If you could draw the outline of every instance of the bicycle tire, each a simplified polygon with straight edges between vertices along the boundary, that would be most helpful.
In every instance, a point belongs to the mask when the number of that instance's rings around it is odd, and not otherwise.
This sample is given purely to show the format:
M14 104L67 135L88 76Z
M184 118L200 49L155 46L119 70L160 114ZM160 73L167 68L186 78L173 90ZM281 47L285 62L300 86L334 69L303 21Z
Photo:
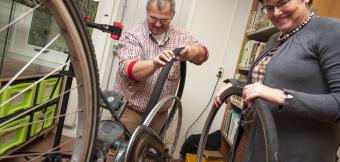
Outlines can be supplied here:
M265 104L263 99L258 98L254 101L256 106L256 111L259 117L262 127L262 131L263 131L266 150L266 156L267 162L279 162L279 145L277 132L276 128L275 123L270 110L266 108Z
M203 153L206 143L208 135L210 129L214 119L216 115L219 110L219 107L213 107L210 111L207 118L202 131L200 139L199 146L197 152L197 162L202 162L203 157ZM230 87L225 91L222 93L220 98L224 100L220 100L222 101L226 101L225 100L232 95L242 95L243 87L237 86L233 86L231 87Z
M60 29L63 33L62 35L68 48L74 72L75 77L79 86L78 89L78 107L82 109L77 113L78 117L77 124L77 131L72 153L71 161L78 162L88 162L93 161L95 151L95 147L94 147L97 130L98 99L97 88L99 84L98 78L98 71L93 46L90 38L88 34L76 3L72 0L47 0L46 2L40 1L33 1L36 2L40 2L44 3L55 20Z
M261 99L256 99L255 102L256 108L256 112L259 116L264 134L266 151L266 158L267 162L278 162L279 160L279 146L276 128L275 123L271 114L270 110L265 108L263 104L263 100ZM208 134L212 123L219 109L219 107L213 107L210 112L204 125L201 136L197 153L198 159L197 157L197 162L202 162L203 156L204 147L206 144ZM239 85L232 85L234 86L228 88L227 90L222 93L220 98L222 102L223 101L227 100L231 95L236 95L240 96L242 95L243 87Z
M164 65L158 77L155 85L150 96L148 103L147 103L143 118L143 122L144 121L157 103L159 99L168 75L170 71L172 66L176 60L174 57L173 59L172 59ZM185 61L181 61L180 65L181 65L180 69L181 75L179 87L177 94L178 97L181 97L183 92L185 82L186 68L186 63ZM180 54L180 53L183 48L177 48L173 50L173 52L176 56Z

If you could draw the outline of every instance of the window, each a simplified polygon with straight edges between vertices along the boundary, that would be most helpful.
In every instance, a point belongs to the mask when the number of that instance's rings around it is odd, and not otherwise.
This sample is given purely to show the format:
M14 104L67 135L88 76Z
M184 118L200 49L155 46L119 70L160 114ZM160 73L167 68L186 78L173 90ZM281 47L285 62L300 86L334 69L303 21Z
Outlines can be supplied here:
M50 15L46 9L42 9L34 11L31 23L31 26L28 39L28 44L33 45L39 47L43 47L47 44L53 39L55 35L59 33L58 27L56 25L53 19ZM77 2L81 10L81 14L90 16L92 22L95 18L98 5L98 4L99 3L92 0L78 0ZM66 49L64 42L62 38L59 38L58 40L49 47L49 49L61 52L64 52Z
M46 8L42 7L37 9L33 13L28 15L23 19L17 22L12 28L10 39L5 38L9 40L8 49L6 52L6 57L19 60L26 61L30 60L34 56L45 46L60 33L59 29L50 14ZM46 51L43 52L47 54L40 55L34 63L50 67L56 67L64 63L67 57L64 53L67 49L62 37L59 37L54 43L50 45ZM78 0L77 2L80 7L82 15L89 15L91 19L90 21L94 21L96 15L98 4L99 3L92 0ZM13 20L24 13L28 11L32 8L25 0L15 0L13 7L9 10L13 13Z

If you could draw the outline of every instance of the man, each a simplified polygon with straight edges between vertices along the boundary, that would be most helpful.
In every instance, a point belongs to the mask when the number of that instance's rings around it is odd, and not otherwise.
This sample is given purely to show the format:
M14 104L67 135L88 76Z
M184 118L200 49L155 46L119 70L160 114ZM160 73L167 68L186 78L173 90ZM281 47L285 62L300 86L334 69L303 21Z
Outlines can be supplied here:
M143 114L152 91L162 67L173 58L180 60L187 61L199 65L206 61L208 57L208 52L205 46L201 44L187 32L171 25L175 12L175 0L148 0L146 8L147 14L146 21L137 25L123 34L120 40L121 46L118 52L119 62L119 68L114 85L114 89L125 97L129 103L121 118L122 121L132 134L136 127L142 124ZM160 98L170 95L175 95L179 81L179 62L175 62L170 72L161 94ZM162 123L166 117L166 113L160 113L158 123L152 126L155 130L159 130ZM181 47L185 47L176 58L172 50Z

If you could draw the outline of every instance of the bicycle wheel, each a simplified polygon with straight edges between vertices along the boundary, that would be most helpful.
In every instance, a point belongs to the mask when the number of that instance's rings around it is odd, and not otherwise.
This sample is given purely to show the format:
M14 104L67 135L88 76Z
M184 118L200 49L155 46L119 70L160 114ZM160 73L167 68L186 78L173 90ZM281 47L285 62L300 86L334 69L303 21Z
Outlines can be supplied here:
M124 162L141 162L152 161L156 161L160 162L167 161L168 157L169 157L166 148L156 132L151 128L144 125L139 125L132 135L127 148L124 160Z
M174 153L176 149L180 131L181 130L182 114L182 106L179 98L174 96L167 96L158 102L153 109L149 114L143 124L135 130L129 142L126 153L125 160L127 162L131 162L128 160L131 160L142 159L143 162L147 156L151 159L161 161L170 161L174 157ZM167 116L165 121L163 121L161 129L156 131L154 130L150 133L151 125L155 122L160 122L158 118L156 118L158 113L166 111L164 109L164 107L167 111ZM154 141L149 138L150 134L155 134L162 143L158 145L159 141ZM169 105L169 103L173 104L172 109L166 109ZM152 149L156 151L156 154L151 151ZM155 155L156 159L154 159L152 155ZM137 148L144 148L142 149L135 149Z
M167 108L168 103L172 103L171 109L167 109L167 117L161 129L158 133L166 148L167 148L169 157L174 157L174 153L176 149L179 136L181 128L182 120L182 106L181 102L179 98L174 96L168 96L161 99L153 109L144 122L143 125L148 126L150 127L151 123L157 122L157 118L155 118L157 114L158 113L164 111L164 108Z
M262 130L264 134L266 151L266 161L269 162L278 162L279 160L279 145L276 127L271 113L269 109L266 109L264 105L264 101L261 99L256 99L255 102L256 108L256 112L259 116L262 127ZM198 157L197 162L201 162L203 157L203 152L205 148L206 143L208 134L212 123L219 109L220 108L214 106L211 110L208 116L202 131L202 133L197 153ZM223 101L227 100L230 96L235 95L241 96L242 95L243 87L242 85L235 85L231 87L230 87L223 92L220 97L221 101ZM229 158L232 162L234 159L233 154L235 153L232 153L232 157ZM231 147L235 147L235 144L234 146Z
M68 93L75 92L78 97L77 107L64 115L56 114L54 118L38 120L38 122L43 123L47 120L53 119L55 123L64 123L63 117L76 114L76 124L77 126L75 136L69 140L65 141L59 145L48 148L44 147L44 152L24 153L18 153L11 155L18 148L12 148L4 152L0 157L0 159L5 159L25 157L32 161L40 160L45 156L54 153L67 154L71 157L69 161L77 161L81 162L88 161L92 161L94 151L94 146L96 134L98 98L97 92L98 80L97 64L96 63L93 47L86 29L77 7L73 0L26 0L25 3L29 4L31 8L26 12L7 25L3 26L0 30L1 32L17 25L36 10L44 10L48 9L48 14L53 17L61 33L56 35L62 35L66 45L71 61L71 66L68 62L50 71L45 73L49 73L31 84L31 87L38 85L43 80L57 73L63 67L68 66L73 67L74 75L76 79L76 84L68 91L61 92L61 94L42 103L26 110L22 112L16 112L7 117L3 118L0 124L0 128L2 128L8 124L24 116L29 116L33 113L56 99L60 99L67 98ZM4 92L14 83L19 79L27 77L25 75L30 67L36 66L41 54L45 52L49 45L59 37L57 37L49 43L29 61L26 61L22 69L18 70L16 74L11 76L6 76L13 78L4 85L1 86L0 95ZM25 93L29 89L25 89L6 101L2 102L0 108ZM13 128L0 129L0 135L13 131ZM16 127L24 127L31 128L34 122L30 122ZM69 144L72 143L70 149L64 151L59 148ZM38 137L34 136L32 137L27 137L28 141L32 141ZM19 148L29 143L25 142L19 145ZM7 64L3 64L1 69L6 69ZM54 138L59 138L62 134L56 134ZM38 136L44 133L38 133ZM42 8L43 5L47 7Z
M219 109L219 107L216 107L214 106L209 113L203 128L202 131L200 139L199 146L197 152L197 162L201 162L203 158L203 152L205 149L205 147L210 129L214 119ZM233 95L242 95L243 87L239 86L232 86L225 90L221 95L221 101L224 101Z

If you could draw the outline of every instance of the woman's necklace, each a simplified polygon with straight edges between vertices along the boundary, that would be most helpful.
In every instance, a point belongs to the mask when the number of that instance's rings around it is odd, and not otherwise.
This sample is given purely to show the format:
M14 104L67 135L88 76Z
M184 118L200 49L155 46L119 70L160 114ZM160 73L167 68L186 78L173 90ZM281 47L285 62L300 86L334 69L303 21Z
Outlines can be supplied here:
M296 33L302 28L313 18L314 14L313 11L308 18L299 26L289 33L284 35L282 32L280 34L278 38L278 41L281 42L282 42L288 39L288 38Z

